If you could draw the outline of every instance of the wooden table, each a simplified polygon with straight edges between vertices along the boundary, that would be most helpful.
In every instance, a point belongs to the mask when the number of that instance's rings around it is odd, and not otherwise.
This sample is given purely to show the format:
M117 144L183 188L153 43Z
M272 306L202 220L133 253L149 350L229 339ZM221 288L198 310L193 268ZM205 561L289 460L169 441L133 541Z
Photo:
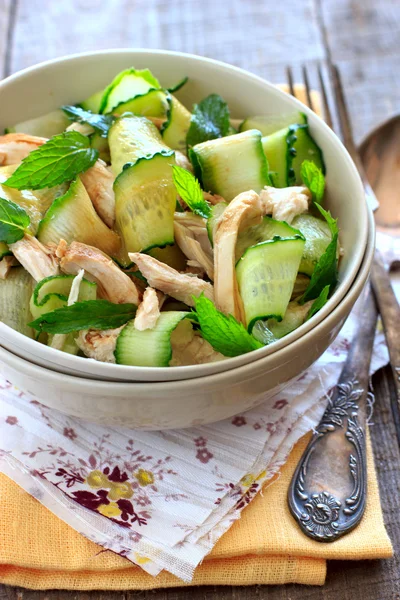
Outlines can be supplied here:
M134 47L160 48L190 52L211 57L235 64L276 82L284 81L286 63L297 67L303 62L312 63L330 57L339 64L343 76L357 142L379 122L400 110L400 0L246 0L201 0L0 0L0 75L4 76L38 62L66 54L103 48ZM327 583L323 588L307 588L295 585L240 588L220 587L180 589L151 592L84 593L64 592L35 592L0 586L0 599L53 600L57 599L98 600L105 598L153 600L178 600L190 597L194 600L217 599L320 600L400 600L400 566L398 556L389 561L349 562L330 562ZM397 555L400 549L400 456L391 416L389 396L392 392L390 374L387 369L375 375L374 382L376 399L374 419L371 429L386 524Z

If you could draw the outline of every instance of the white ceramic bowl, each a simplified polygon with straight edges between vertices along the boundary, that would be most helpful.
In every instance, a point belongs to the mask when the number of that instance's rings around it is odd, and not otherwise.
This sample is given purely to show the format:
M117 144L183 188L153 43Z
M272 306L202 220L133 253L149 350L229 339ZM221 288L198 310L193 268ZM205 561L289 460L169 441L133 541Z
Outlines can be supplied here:
M202 425L224 419L249 409L277 393L291 379L307 368L319 358L337 335L363 288L368 276L374 252L374 227L372 213L369 213L368 228L368 244L362 263L352 287L340 304L333 309L328 318L317 324L309 333L306 349L302 338L268 356L231 370L209 376L180 381L136 383L108 382L62 374L36 365L0 347L0 368L5 376L22 390L35 394L42 403L69 415L108 425L150 430L178 428Z
M78 102L104 86L121 70L133 65L139 68L149 67L165 86L170 86L188 74L190 81L177 95L188 107L212 92L221 94L228 101L233 118L261 114L278 115L300 110L307 114L313 136L323 150L327 169L328 200L327 205L339 219L341 244L345 253L340 265L340 281L334 294L321 311L299 328L273 345L221 362L203 365L171 368L145 368L106 364L70 355L39 344L0 323L0 343L2 347L36 364L64 373L87 376L100 380L127 381L170 381L196 378L235 369L265 358L265 371L269 371L270 365L277 363L278 352L297 341L296 348L301 345L304 354L314 354L312 346L315 328L326 320L331 313L342 302L352 285L364 255L367 241L367 209L359 176L349 155L339 140L325 123L301 103L255 75L226 64L197 56L153 50L112 50L66 57L38 65L20 72L0 82L0 129L13 124L45 113L63 104ZM333 321L329 319L323 326L328 327ZM355 300L355 290L353 286L351 298Z

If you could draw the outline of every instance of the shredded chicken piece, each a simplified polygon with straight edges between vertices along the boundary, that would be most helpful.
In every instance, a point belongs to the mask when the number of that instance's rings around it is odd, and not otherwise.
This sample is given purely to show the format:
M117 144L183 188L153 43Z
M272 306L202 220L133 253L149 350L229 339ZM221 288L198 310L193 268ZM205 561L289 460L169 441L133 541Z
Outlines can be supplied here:
M168 366L184 366L189 365L210 363L226 359L226 357L214 350L211 344L194 331L191 324L188 320L183 320L171 335L172 357Z
M77 345L87 357L92 358L98 361L111 363L115 363L114 353L118 336L125 325L118 328L100 331L93 329L79 331L78 335L75 340Z
M175 150L175 156L176 164L181 167L190 172L193 173L193 168L191 163L187 157L186 155L179 151Z
M213 258L213 250L209 238L207 228L207 220L190 212L174 212L174 224L176 223L185 228L188 236L193 237L198 241L202 249L212 262Z
M186 270L185 268L185 273L190 275L191 276L195 275L196 276L203 279L206 273L205 272L203 267L195 260L188 260L187 263Z
M0 279L6 279L8 274L12 267L17 265L18 263L14 256L4 256L0 261Z
M235 267L235 249L238 233L245 228L261 223L263 213L263 207L258 194L252 190L242 193L235 197L224 211L214 234L214 263L215 275L214 280L215 302L217 307L226 314L231 314L238 320L244 323L245 319L244 310L237 283Z
M212 281L214 278L214 268L213 261L205 252L200 244L196 239L195 234L189 227L185 227L181 224L175 221L174 224L174 231L175 241L189 260L196 261L203 269Z
M45 138L19 133L11 133L0 136L0 165L3 166L16 164L21 162L32 151L36 149L48 140Z
M72 274L77 274L80 269L84 269L88 278L94 281L98 284L98 291L101 296L116 304L127 303L139 304L139 293L134 283L129 276L124 273L108 256L96 248L88 245L77 242L73 242L68 246L62 239L56 251L57 256L60 258L60 267L65 273Z
M222 202L226 202L224 198L222 196L203 191L203 198L207 201L213 205L214 205L218 204Z
M160 308L156 290L150 287L147 287L144 293L142 301L137 310L134 322L134 326L137 330L141 331L154 328L160 315Z
M274 219L286 222L290 224L295 217L307 211L309 206L309 202L311 199L311 194L307 187L303 186L281 188L267 187L261 191L260 196L264 209L265 214L271 214Z
M44 245L31 235L25 234L22 239L9 245L10 250L21 264L31 275L34 279L38 282L47 277L59 274L58 262L52 249Z
M94 128L88 124L85 123L73 122L66 128L67 133L69 131L77 131L77 132L82 134L83 135L88 136L94 133Z
M151 287L155 288L190 306L194 306L192 295L199 297L202 292L209 299L213 300L213 288L211 284L200 279L195 276L180 273L171 267L146 254L136 253L129 253L129 257L137 266Z
M80 176L95 209L99 216L109 228L113 228L115 221L115 197L113 187L115 179L111 171L107 169L105 162L99 159L95 164Z

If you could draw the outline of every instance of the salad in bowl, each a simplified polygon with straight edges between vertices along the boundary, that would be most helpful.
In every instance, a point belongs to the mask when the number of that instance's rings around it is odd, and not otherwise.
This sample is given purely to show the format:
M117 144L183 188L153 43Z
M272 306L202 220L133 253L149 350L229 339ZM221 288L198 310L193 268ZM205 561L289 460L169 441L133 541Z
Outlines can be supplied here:
M324 208L325 172L323 153L311 135L305 114L298 112L275 117L251 116L242 121L231 119L228 105L220 95L212 93L193 106L184 106L174 94L188 79L167 90L148 69L129 68L116 75L108 86L77 105L65 105L44 116L11 125L0 139L0 319L10 327L55 349L109 363L146 367L174 367L209 363L244 354L280 340L308 320L325 304L337 284L339 252L337 220Z

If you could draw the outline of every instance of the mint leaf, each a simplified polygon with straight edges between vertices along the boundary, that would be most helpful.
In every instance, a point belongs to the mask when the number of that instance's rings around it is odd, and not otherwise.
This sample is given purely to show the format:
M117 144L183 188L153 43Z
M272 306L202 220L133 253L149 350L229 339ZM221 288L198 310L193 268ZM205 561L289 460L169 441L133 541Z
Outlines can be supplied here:
M312 193L313 201L319 204L321 204L324 195L325 185L325 179L323 174L320 168L316 166L314 162L306 160L302 162L301 169L301 178L304 183Z
M37 149L31 152L9 178L2 184L20 190L24 189L33 190L54 186L64 182L73 180L77 175L85 171L94 164L98 157L98 151L90 147L90 142L89 138L75 131L69 131L53 137Z
M230 131L230 116L229 109L225 101L218 94L211 94L199 103L194 105L190 126L187 135L187 146L191 147L201 142L226 136Z
M212 301L207 298L202 294L199 298L193 297L195 304L195 310L202 335L213 347L217 351L225 356L234 357L260 348L264 346L255 339L252 335L248 333L244 326L240 323L231 315L227 316L218 310Z
M306 321L307 320L308 320L318 312L326 303L328 299L330 289L330 285L326 285L318 296L313 303L307 315Z
M324 210L318 203L314 204L326 220L329 226L332 235L332 239L328 246L316 265L309 284L301 299L301 303L317 298L326 286L330 286L334 287L337 283L338 273L337 265L338 265L337 255L338 233L337 220L332 217L329 211Z
M52 334L61 333L68 333L85 329L92 328L102 330L116 328L124 324L133 318L136 312L136 306L132 304L115 304L105 300L89 300L76 303L44 314L29 324L29 326L39 331Z
M30 223L30 218L23 208L11 201L0 197L0 241L9 244L16 242L23 237L26 229Z
M190 79L188 78L190 77L186 76L174 86L170 88L167 88L167 91L171 93L174 93L181 89L187 82Z
M89 110L84 110L82 107L65 105L61 107L64 112L71 121L81 123L87 124L94 128L102 137L107 137L109 129L115 120L115 118L111 115L102 115L94 113Z
M211 211L209 204L205 201L203 195L199 182L190 172L183 168L178 166L173 166L173 181L178 194L186 204L187 204L191 211L205 218L209 218Z

